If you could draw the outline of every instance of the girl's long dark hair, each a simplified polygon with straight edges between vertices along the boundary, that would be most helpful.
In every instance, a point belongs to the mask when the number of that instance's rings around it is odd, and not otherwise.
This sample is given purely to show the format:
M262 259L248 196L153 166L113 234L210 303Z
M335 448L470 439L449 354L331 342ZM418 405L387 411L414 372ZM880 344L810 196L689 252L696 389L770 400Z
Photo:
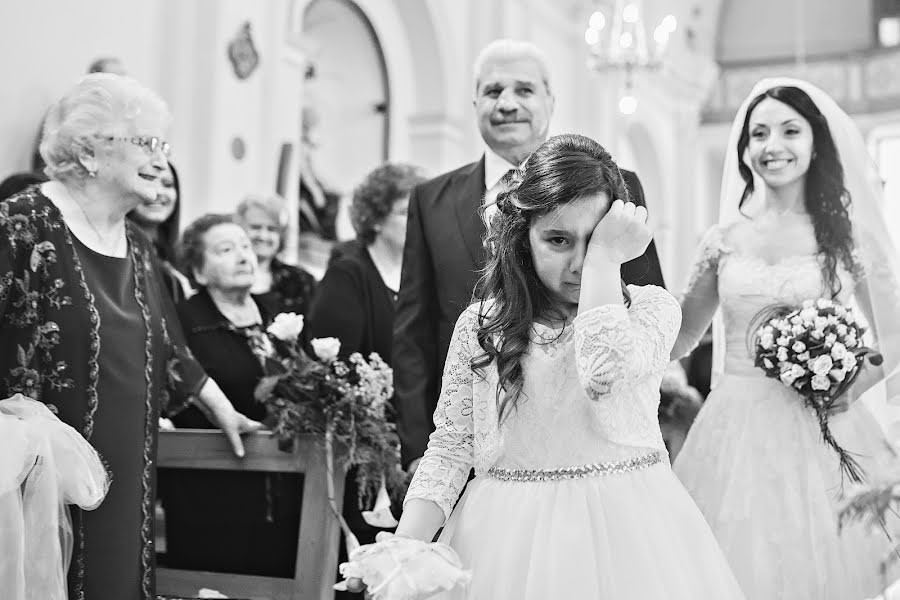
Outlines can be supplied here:
M529 250L529 229L534 220L556 208L578 199L603 193L611 200L630 201L630 195L619 169L608 152L594 140L580 135L568 134L551 137L537 149L497 197L497 211L492 219L485 242L488 259L476 292L482 299L478 317L477 338L483 353L472 358L471 367L483 376L485 367L495 360L498 374L496 395L499 422L517 405L524 382L522 360L528 349L532 324L538 318L564 320L550 292L538 278ZM622 290L626 305L631 301L623 282Z
M772 98L793 108L810 123L813 135L813 151L806 177L804 204L812 222L825 284L834 298L840 291L841 285L837 270L838 264L842 263L848 271L854 271L852 228L848 210L851 200L849 192L845 187L842 163L825 117L806 92L794 86L779 86L770 89L753 99L748 107L738 144L738 169L746 185L739 204L741 209L754 190L753 172L743 159L750 140L749 124L753 111L760 102L767 98Z

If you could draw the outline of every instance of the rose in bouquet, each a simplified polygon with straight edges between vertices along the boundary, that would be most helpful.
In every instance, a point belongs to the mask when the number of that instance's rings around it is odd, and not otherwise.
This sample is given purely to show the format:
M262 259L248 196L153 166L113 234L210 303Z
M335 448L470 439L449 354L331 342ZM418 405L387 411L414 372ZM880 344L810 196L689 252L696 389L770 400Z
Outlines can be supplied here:
M340 341L335 338L313 339L311 343L312 356L305 351L298 340L303 324L301 315L277 315L268 331L278 342L283 356L278 371L263 378L256 390L256 398L266 406L273 431L283 449L289 449L298 435L311 434L322 440L328 469L332 474L335 447L341 449L345 468L356 467L360 509L370 505L377 496L380 501L386 488L396 500L404 493L408 478L400 467L399 440L392 418L392 408L389 401L393 393L392 371L379 355L373 352L367 359L355 352L347 360L339 359ZM334 512L332 482L329 476L328 489Z
M857 378L866 358L874 365L881 364L881 355L863 345L862 338L865 332L852 309L828 299L805 300L800 307L779 306L767 311L758 318L763 323L755 332L755 365L764 371L766 375L797 391L806 405L815 413L824 441L832 447L839 456L841 469L853 482L861 482L863 474L858 464L849 453L840 446L832 435L829 426L830 416L841 409L839 399Z

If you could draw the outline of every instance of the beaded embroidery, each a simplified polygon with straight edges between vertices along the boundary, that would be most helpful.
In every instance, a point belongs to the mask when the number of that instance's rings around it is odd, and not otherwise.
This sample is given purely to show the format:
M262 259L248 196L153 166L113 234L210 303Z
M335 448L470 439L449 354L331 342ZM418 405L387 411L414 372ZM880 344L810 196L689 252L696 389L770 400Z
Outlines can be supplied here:
M487 475L503 481L528 482L542 482L621 474L647 468L661 462L660 452L655 451L648 454L627 460L611 462L603 462L580 466L566 467L552 470L538 469L504 469L493 467L488 470Z

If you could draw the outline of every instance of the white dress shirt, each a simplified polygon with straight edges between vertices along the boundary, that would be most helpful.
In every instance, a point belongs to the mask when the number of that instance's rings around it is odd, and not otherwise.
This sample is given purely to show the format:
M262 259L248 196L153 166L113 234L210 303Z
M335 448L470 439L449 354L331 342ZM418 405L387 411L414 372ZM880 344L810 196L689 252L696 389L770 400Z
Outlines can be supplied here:
M501 189L500 182L509 170L517 168L517 166L508 162L493 151L489 147L485 147L485 186L486 192L483 201L485 222L490 224L490 220L496 211L496 199Z

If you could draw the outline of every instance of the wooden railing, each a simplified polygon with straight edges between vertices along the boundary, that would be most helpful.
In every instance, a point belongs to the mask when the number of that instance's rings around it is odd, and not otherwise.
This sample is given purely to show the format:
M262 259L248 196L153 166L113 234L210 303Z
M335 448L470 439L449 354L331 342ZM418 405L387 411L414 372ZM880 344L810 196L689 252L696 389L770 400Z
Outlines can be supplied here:
M194 598L201 587L214 589L229 597L256 600L332 600L337 566L339 527L328 506L326 490L326 469L323 448L311 437L302 437L297 440L293 454L278 450L276 439L267 431L244 436L245 458L237 459L223 434L217 430L180 429L160 432L158 456L158 466L164 468L304 473L304 481L294 579L181 570L162 568L157 569L157 594ZM341 511L345 472L335 464L334 488L337 507Z

